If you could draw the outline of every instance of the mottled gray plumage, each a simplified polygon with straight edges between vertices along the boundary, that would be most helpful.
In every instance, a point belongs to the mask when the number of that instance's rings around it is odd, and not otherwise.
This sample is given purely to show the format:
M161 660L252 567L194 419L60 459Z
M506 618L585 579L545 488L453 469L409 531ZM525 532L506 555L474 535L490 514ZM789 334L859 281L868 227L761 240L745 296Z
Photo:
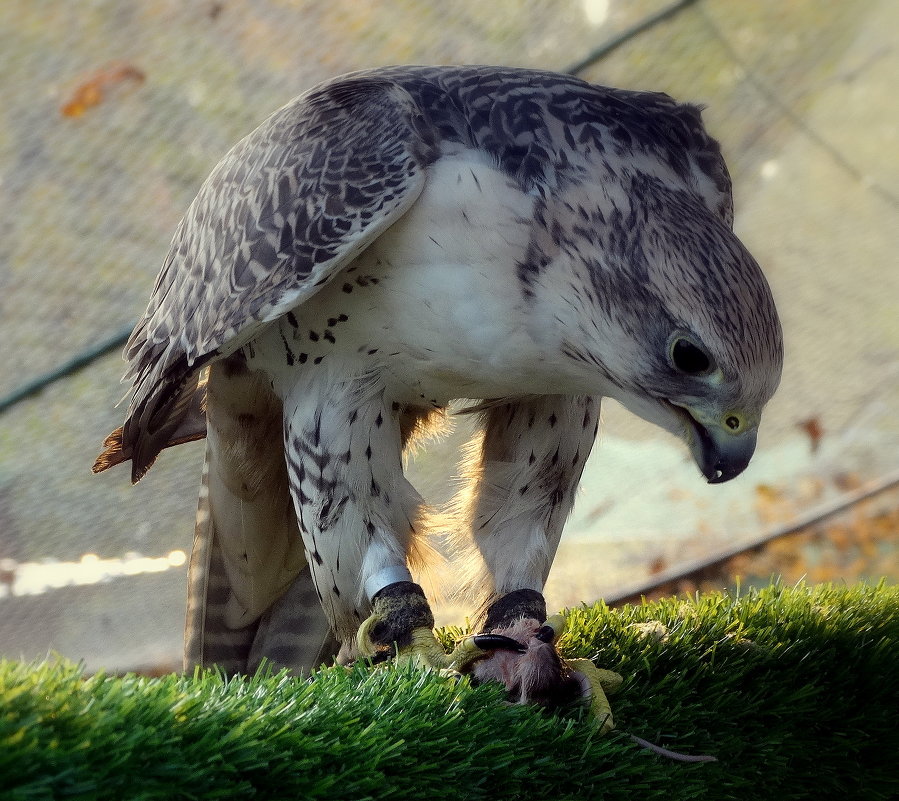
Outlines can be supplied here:
M703 129L699 109L658 94L608 89L555 73L487 67L395 67L350 74L321 85L281 109L231 150L210 175L180 225L148 306L125 349L133 391L126 423L108 442L97 469L131 458L133 480L140 479L163 447L203 435L197 402L201 370L211 365L207 402L210 484L205 540L219 542L224 585L231 588L229 627L260 640L259 621L307 575L314 583L332 629L347 644L370 607L364 583L416 556L427 521L421 500L402 475L400 453L419 426L454 398L475 398L486 437L470 470L472 490L455 525L480 557L467 579L486 594L542 588L598 424L599 399L607 395L686 440L707 479L730 479L749 463L762 408L778 384L782 358L781 332L771 294L759 267L734 235L730 180L717 143Z

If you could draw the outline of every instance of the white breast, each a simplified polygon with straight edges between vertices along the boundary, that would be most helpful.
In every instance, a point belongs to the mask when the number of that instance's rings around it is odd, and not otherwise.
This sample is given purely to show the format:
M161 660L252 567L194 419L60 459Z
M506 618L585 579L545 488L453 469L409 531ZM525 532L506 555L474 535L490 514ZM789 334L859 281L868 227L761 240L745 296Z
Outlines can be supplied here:
M258 348L283 363L283 336L291 340L291 348L305 354L304 366L320 355L349 369L364 368L366 362L380 361L398 396L407 395L410 401L426 396L442 403L458 397L486 397L560 391L550 375L541 375L548 357L529 332L532 312L521 292L515 266L524 259L530 236L534 198L518 190L501 171L486 163L482 154L469 151L440 160L432 167L423 193L410 211L321 292L294 312L297 326L281 321L279 333L261 338ZM322 329L343 316L347 319L330 327L334 343L322 338ZM317 341L309 341L309 331L320 335Z

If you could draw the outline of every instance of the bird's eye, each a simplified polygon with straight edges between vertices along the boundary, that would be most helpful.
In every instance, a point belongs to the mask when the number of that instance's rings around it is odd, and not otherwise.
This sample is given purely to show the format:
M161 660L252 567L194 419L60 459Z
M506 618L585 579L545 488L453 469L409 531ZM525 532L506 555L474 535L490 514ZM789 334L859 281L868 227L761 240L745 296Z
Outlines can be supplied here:
M682 372L691 375L699 375L708 371L711 366L711 359L704 351L688 339L680 337L676 339L671 345L671 359L675 367Z

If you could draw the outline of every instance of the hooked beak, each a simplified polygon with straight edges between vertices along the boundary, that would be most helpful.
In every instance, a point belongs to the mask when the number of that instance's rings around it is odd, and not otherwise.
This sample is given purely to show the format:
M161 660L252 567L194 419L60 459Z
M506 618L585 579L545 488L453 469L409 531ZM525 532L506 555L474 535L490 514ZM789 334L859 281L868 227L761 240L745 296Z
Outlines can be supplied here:
M693 436L690 445L692 454L700 470L709 483L716 484L726 482L742 473L748 465L756 447L757 435L756 429L752 428L740 433L733 434L718 426L705 426L696 420L692 415L688 414Z
M694 460L707 481L714 484L726 482L736 477L746 469L754 453L757 440L757 424L744 427L742 431L729 430L721 421L700 421L692 410L684 405L665 402L686 425L685 439L688 443Z
M623 395L616 397L632 412L676 435L687 443L695 462L708 482L714 484L726 482L741 474L747 467L755 451L760 414L756 412L745 412L739 409L710 414L697 406L664 398L656 397L649 402L635 395Z

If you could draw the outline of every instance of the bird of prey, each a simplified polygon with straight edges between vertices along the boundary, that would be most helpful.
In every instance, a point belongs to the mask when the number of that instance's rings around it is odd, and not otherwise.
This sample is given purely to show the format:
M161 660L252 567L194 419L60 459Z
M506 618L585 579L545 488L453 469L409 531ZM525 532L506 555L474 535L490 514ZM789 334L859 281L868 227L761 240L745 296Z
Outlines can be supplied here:
M554 654L559 621L547 621L542 591L598 425L601 398L608 397L684 440L707 481L724 482L741 473L753 454L761 412L780 380L783 338L771 291L757 263L734 234L730 179L717 142L706 133L698 109L662 94L602 88L565 75L506 67L388 67L352 73L319 85L280 109L230 151L207 178L178 228L146 309L125 350L132 396L124 425L108 437L95 471L130 459L133 482L141 478L164 447L207 436L206 461L190 578L186 648L187 665L217 663L232 672L249 671L263 658L297 669L316 663L331 632L345 661L359 656L413 656L426 664L480 669L482 677L502 679L522 701L550 697L540 660L557 668L550 684L599 684L585 665L571 666ZM449 656L437 643L426 595L410 571L428 559L426 508L403 472L403 450L457 399L465 399L481 430L454 536L471 563L451 578L482 594L483 636L467 639Z

